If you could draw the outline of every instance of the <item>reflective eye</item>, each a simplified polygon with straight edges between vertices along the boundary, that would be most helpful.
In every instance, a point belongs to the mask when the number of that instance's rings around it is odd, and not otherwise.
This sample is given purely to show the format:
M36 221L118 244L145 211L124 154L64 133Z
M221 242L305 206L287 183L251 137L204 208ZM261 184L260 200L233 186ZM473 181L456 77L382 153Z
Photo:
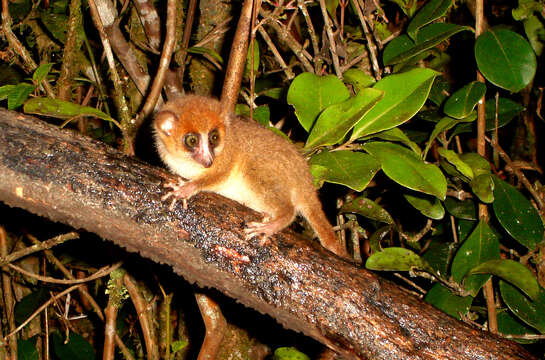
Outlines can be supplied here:
M209 134L209 143L212 147L216 147L219 143L220 139L220 136L218 130L212 130Z
M186 134L184 138L184 145L190 149L192 149L198 145L199 141L198 135L190 133L188 134Z

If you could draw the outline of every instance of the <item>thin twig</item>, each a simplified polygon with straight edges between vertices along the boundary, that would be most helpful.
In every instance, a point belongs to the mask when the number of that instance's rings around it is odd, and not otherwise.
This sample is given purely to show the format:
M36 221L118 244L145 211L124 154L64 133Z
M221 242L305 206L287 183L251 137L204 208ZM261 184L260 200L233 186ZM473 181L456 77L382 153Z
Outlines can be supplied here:
M501 147L498 143L485 136L486 141L488 141L491 145L499 154L502 159L506 162L508 171L512 172L518 177L521 182L530 193L533 197L537 204L540 210L543 210L545 205L543 200L539 194L535 190L526 177L513 163L509 156Z
M55 237L39 243L40 244L30 246L18 251L14 252L10 254L5 257L0 257L0 266L5 265L25 256L45 249L49 249L55 246L63 243L67 241L79 238L79 234L75 232L71 232L69 233L60 235Z
M351 68L353 66L357 64L364 58L368 56L368 52L367 50L363 50L361 54L358 55L352 59L348 62L344 63L342 67L341 65L341 70L343 73L347 70Z
M186 65L187 52L187 48L188 48L195 15L197 0L190 0L188 6L187 15L185 21L181 45L180 62L181 67L180 72L180 78L183 79Z
M497 333L498 329L497 316L494 291L492 282L492 278L490 278L483 287L483 292L486 300L488 316L488 328L490 332ZM478 114L477 123L477 153L486 158L486 148L485 135L486 125L485 94L478 103L477 114ZM475 28L475 39L483 32L483 21L484 17L483 0L475 0L476 7L475 14L476 23ZM487 205L479 202L479 219L482 221L488 221L488 217L489 217ZM479 71L477 71L477 81L484 83L485 79Z
M123 290L122 274L117 274L110 278L108 289L108 302L105 311L105 334L103 348L103 360L113 360L115 357L115 349L114 342L116 325L116 321L119 309L121 305ZM157 359L155 358L147 357L150 359Z
M152 111L159 98L164 81L166 72L169 66L176 43L176 0L167 0L167 10L166 33L165 40L159 62L159 66L147 99L136 119L134 126L138 129L144 120Z
M100 320L105 321L105 317L103 313L101 308L95 300L90 294L85 286L78 289L83 299L87 300L89 304ZM49 262L51 263L62 272L65 277L69 279L75 279L71 272L56 258L51 250L44 250L44 254L45 254ZM116 344L121 351L122 351L123 355L126 360L132 360L134 359L131 353L127 347L116 333L115 338ZM35 244L42 244L38 239L31 235L26 236Z
M301 63L305 71L310 72L314 71L313 67L309 61L312 57L307 53L303 47L276 18L270 13L261 9L259 14L264 18L260 24L268 24L275 30L278 35L279 40L285 43L290 49Z
M4 342L7 338L12 336L22 329L33 319L38 315L47 307L58 299L74 290L79 288L83 286L82 284L78 284L71 287L54 296L51 298L41 306L22 323L14 330L4 337Z
M59 77L57 81L57 94L60 99L69 101L72 100L72 88L75 76L78 70L75 64L78 52L83 42L82 36L80 30L82 27L82 17L81 0L70 0L69 11L68 26L65 43L64 43L62 64Z
M254 50L256 34L256 21L259 9L261 5L261 0L253 0L251 20L250 31L250 54L249 58L250 62L250 95L251 103L255 103L255 97L256 99L255 90L255 73ZM254 120L253 119L255 105L250 107L250 119Z
M433 222L431 219L428 219L425 226L417 233L413 234L408 234L401 231L399 233L401 237L410 242L416 242L423 238L432 228Z
M61 284L67 285L72 284L78 284L95 280L101 277L103 277L109 274L113 271L122 266L122 261L117 263L100 269L92 275L86 278L69 280L63 279L58 279L50 277L43 276L30 272L12 264L8 264L7 266L12 269L25 275L43 282Z
M222 111L226 114L230 114L234 112L235 106L237 101L244 70L245 62L247 56L251 22L253 10L253 0L244 0L232 45L228 63L226 69L226 73L220 100L222 105Z
M453 236L454 243L458 243L459 242L458 235L456 228L455 217L451 215L450 214L451 228Z
M426 295L427 291L425 290L416 284L416 283L396 272L394 272L394 276L402 280L414 288L418 290L418 292L416 292L408 290L416 296L420 298L422 298L425 293Z
M15 300L13 294L11 276L5 271L6 267L3 267L1 276L2 284L2 289L3 295L0 299L0 301L3 301L4 314L7 324L8 329L13 332L15 329L15 314L14 316ZM8 249L7 248L7 235L5 229L0 226L0 256L7 256ZM14 339L8 339L7 349L8 348L12 360L17 360L17 339L13 338ZM1 343L5 343L6 335L1 342Z
M222 22L217 25L199 41L193 45L196 47L203 47L209 43L213 42L215 40L220 37L230 29L228 24L232 21L232 17L225 18Z
M321 68L322 64L322 60L320 56L320 52L319 48L318 39L314 27L304 0L298 0L298 6L302 13L304 18L307 25L307 29L309 33L313 49L314 61L314 71L317 75Z
M533 340L541 340L545 339L545 335L537 334L523 334L519 335L515 334L505 334L499 333L497 334L501 336L508 339L514 339Z
M201 346L197 360L215 359L220 347L222 341L225 335L227 327L227 323L225 318L223 315L219 306L213 299L206 295L201 293L195 293L195 297L205 326L205 337Z
M358 0L351 0L355 8L367 41L367 47L369 50L371 61L375 75L375 80L381 80L381 70L378 61L376 46L371 35L367 26L367 23L362 11Z
M342 80L342 73L340 69L339 59L336 48L336 44L332 29L332 27L325 3L325 0L319 0L321 10L325 25L326 33L329 40L329 47L331 54L333 64L337 77Z
M34 61L31 55L15 35L12 30L11 25L13 21L9 12L9 7L8 0L2 0L2 11L1 9L2 25L0 30L4 35L11 49L13 49L13 53L17 54L22 59L26 71L30 74L34 72L38 66ZM55 98L55 94L51 86L46 78L43 78L42 84L48 97Z
M125 140L126 153L130 154L134 154L133 144L128 135L127 132L130 122L129 109L124 96L124 92L122 88L122 83L116 68L112 50L103 25L95 0L89 0L88 2L91 16L100 36L109 67L109 71L115 92L114 100L117 106L121 120L123 136Z
M158 351L152 332L153 332L150 318L147 309L147 305L145 299L141 295L133 279L127 273L123 277L123 282L129 294L137 314L145 342L148 359L156 359Z
M288 79L289 80L294 79L295 75L288 65L285 62L280 53L276 47L266 31L263 27L258 27L258 31L261 36L273 54L273 55Z
M149 42L149 48L156 52L159 48L161 39L161 22L157 20L160 18L152 0L141 0L139 1L134 1L133 3L141 19L141 22ZM124 8L131 2L127 0L125 3Z

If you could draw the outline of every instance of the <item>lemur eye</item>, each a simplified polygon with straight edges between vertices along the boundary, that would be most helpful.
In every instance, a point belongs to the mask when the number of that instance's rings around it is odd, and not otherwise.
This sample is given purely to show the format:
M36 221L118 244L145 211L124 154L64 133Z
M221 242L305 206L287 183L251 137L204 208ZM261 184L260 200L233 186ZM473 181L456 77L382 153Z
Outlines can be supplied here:
M217 129L213 130L209 133L209 143L212 147L216 147L219 143L220 139L220 137L219 133Z
M192 149L198 145L199 141L198 135L190 133L188 134L186 134L184 138L184 145L190 149Z

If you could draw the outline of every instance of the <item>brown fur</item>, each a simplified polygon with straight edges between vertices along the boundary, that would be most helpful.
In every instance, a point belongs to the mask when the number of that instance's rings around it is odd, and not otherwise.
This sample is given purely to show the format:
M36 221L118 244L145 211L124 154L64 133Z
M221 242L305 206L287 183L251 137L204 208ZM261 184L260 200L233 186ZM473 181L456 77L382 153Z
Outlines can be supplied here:
M291 223L297 213L302 214L317 234L323 246L338 255L346 257L348 253L340 245L332 229L323 212L315 190L307 162L290 142L256 123L234 116L222 117L219 101L210 98L197 96L187 96L166 104L155 119L156 138L160 155L170 169L189 181L182 184L172 185L174 197L187 199L199 191L212 191L238 201L251 208L264 214L266 220L261 223L250 223L247 230L249 237L261 234L268 236L280 231ZM183 138L188 133L200 133L203 139L214 129L218 129L220 136L220 143L213 151L214 159L212 165L206 168L197 163L183 144Z

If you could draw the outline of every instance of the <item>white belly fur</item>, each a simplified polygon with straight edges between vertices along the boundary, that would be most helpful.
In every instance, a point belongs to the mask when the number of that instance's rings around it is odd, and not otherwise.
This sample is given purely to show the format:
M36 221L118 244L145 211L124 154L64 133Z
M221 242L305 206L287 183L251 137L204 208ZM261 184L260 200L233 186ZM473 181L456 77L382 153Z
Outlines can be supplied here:
M243 174L238 171L232 171L228 180L210 189L212 191L228 198L236 201L252 209L261 213L267 213L267 209L255 195L248 189L248 185Z

